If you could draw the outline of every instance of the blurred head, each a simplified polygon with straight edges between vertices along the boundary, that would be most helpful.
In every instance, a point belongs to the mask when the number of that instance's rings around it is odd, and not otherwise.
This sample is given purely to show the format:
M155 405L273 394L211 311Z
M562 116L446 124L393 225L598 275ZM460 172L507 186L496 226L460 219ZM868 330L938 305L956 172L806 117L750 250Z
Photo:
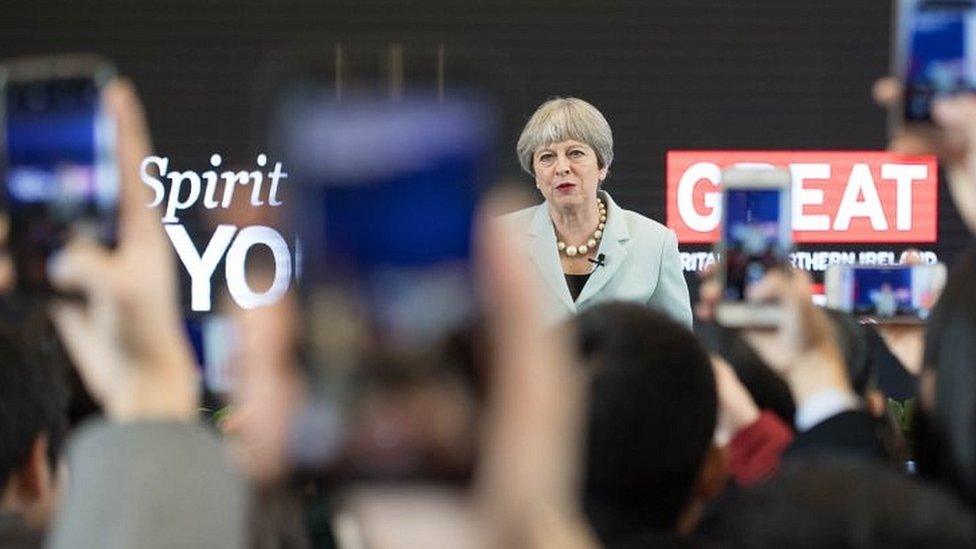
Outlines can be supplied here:
M686 530L696 522L688 518L701 502L717 493L724 481L724 468L712 446L717 410L716 384L707 353L688 330L661 313L636 304L612 302L587 309L577 317L582 357L591 374L588 435L586 445L585 509L590 522L605 543L650 531Z
M54 366L43 361L32 359L21 339L0 330L0 512L18 514L32 526L43 527L51 517L60 479L58 472L61 447L67 426L67 398L64 378Z
M972 547L976 541L976 523L963 507L951 496L894 470L864 461L831 456L791 462L774 478L751 489L736 492L723 506L714 524L709 524L708 535L723 541L723 546L738 548L764 548L768 547L889 549L923 547Z
M923 473L939 478L951 484L972 501L976 501L976 367L976 252L971 251L958 258L949 276L941 297L930 318L926 333L924 366L920 378L920 412L915 446L920 468Z
M606 176L613 158L613 139L609 124L597 109L585 101L575 98L554 98L541 105L528 121L517 143L517 153L522 169L534 176L537 187L547 200L557 205L570 205L595 198L599 186Z

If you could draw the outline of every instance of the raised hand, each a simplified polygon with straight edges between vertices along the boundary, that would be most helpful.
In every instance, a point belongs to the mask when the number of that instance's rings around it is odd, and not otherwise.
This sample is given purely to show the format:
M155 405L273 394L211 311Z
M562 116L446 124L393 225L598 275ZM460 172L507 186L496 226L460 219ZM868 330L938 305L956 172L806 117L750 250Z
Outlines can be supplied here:
M109 417L118 420L149 418L186 419L193 417L199 400L194 359L184 332L177 293L177 279L171 249L165 237L156 211L147 207L151 198L139 178L139 163L150 152L150 141L141 105L131 84L119 81L106 86L103 99L117 126L120 196L119 245L114 251L89 240L77 238L49 262L49 277L56 288L84 295L85 303L60 301L53 304L49 313L90 394L100 401Z

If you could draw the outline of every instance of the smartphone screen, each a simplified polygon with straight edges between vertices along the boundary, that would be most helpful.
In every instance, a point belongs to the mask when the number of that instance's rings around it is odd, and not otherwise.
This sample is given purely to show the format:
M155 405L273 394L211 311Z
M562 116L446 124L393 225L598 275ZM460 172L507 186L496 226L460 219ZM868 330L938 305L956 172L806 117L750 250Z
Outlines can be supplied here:
M723 300L728 301L744 301L748 287L762 278L770 268L784 265L791 241L788 211L788 196L784 190L775 188L725 188L723 192L723 207L724 287Z
M78 76L46 79L19 79L11 77L4 86L4 197L11 224L10 246L17 266L18 285L22 291L33 292L48 290L45 272L47 258L65 244L73 234L84 233L110 245L115 240L118 185L114 160L114 129L101 107L100 86L95 77Z
M927 122L931 120L931 103L938 97L976 90L976 2L963 0L946 0L916 1L902 1L899 33L902 43L904 89L904 119L911 122Z
M474 214L490 165L488 150L493 121L485 104L473 97L441 101L430 98L408 96L395 103L389 100L304 101L290 105L286 156L301 187L297 216L302 247L301 288L314 292L318 288L341 288L345 299L356 300L377 338L396 347L427 344L451 326L459 326L472 312L470 252Z
M918 266L833 266L825 277L828 306L850 313L868 322L883 322L895 320L923 320L927 319L945 281L945 270L943 265L922 265Z

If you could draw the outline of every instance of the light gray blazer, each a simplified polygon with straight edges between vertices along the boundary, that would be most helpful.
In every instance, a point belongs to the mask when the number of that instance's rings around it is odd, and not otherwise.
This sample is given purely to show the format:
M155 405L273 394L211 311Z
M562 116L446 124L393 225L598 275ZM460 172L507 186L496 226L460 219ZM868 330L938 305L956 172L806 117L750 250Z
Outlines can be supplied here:
M555 323L587 307L604 301L621 300L642 303L665 312L689 328L693 325L688 288L682 272L676 236L670 229L640 214L620 208L605 191L599 192L607 206L608 217L598 253L603 254L605 266L596 267L575 302L572 300L561 265L556 245L556 237L547 202L502 216L500 220L525 237L520 252L528 255L544 281L547 295L547 317Z
M235 549L247 547L247 493L243 479L238 476L221 443L210 431L197 424L147 420L126 423L90 422L79 428L68 449L69 486L47 541L47 549Z

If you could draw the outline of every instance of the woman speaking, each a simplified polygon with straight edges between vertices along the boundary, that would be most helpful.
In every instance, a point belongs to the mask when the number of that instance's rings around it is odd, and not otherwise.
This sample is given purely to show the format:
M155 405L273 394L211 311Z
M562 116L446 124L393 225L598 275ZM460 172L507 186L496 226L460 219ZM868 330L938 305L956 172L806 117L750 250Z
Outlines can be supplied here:
M620 208L601 187L613 158L613 138L608 122L594 106L578 98L555 98L541 105L527 123L517 143L517 153L522 168L534 177L536 185L545 200L542 204L505 215L502 219L524 238L525 249L538 269L550 292L550 320L557 321L588 306L607 300L623 300L643 303L661 310L690 327L692 320L688 289L682 273L676 238L673 232L662 225L637 213Z

